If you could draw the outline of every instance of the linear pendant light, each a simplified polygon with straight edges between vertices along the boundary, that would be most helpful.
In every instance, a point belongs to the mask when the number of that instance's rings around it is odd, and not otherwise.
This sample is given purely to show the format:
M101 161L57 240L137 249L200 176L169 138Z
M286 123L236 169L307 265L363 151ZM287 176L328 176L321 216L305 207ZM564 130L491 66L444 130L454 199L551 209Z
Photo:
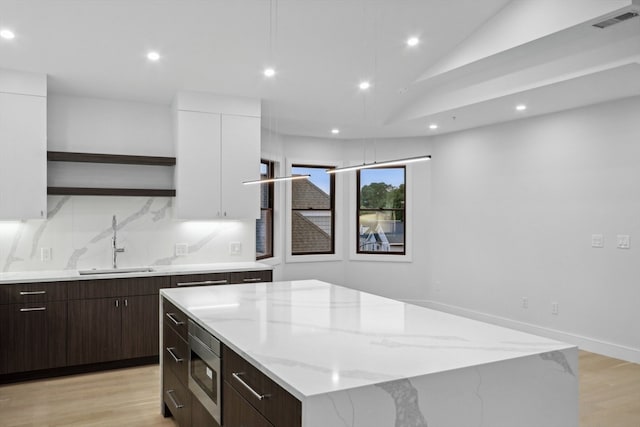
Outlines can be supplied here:
M286 181L290 181L300 179L308 179L311 175L307 174L305 175L298 175L278 177L273 178L256 180L252 181L244 181L243 183L244 185L261 184L266 183Z
M339 168L329 169L326 170L326 173L330 174L350 171L380 167L386 166L401 165L418 162L431 160L431 155L427 155L423 156L420 156L401 159L387 161L368 163L364 163L360 165L351 166Z

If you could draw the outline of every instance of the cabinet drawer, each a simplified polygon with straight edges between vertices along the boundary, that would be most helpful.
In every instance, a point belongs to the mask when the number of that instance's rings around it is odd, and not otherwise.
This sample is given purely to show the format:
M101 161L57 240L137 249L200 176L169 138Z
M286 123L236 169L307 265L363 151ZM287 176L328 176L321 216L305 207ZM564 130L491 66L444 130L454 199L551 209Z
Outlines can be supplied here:
M67 299L67 282L41 282L39 283L29 283L5 285L0 285L0 304L23 303L35 303L49 301L61 301Z
M191 402L191 425L194 427L220 427L216 420L212 417L206 409L200 402L196 397L192 397Z
M170 280L167 275L166 277L138 277L126 278L104 279L81 280L69 284L68 295L68 299L112 298L117 297L144 295L158 295L160 289L170 287Z
M181 383L169 368L165 366L163 370L163 400L166 408L170 412L177 424L181 427L191 427L191 394L187 387Z
M188 341L188 318L183 312L170 302L167 299L163 298L163 318L166 322L185 342Z
M188 386L188 360L189 356L187 343L168 325L169 321L165 318L163 330L163 360L164 366L169 368L183 385Z
M171 276L171 287L182 287L197 286L220 285L229 284L229 273L207 273L205 274L194 274L175 276Z
M273 424L279 427L299 427L301 423L301 402L274 382L244 359L226 346L223 346L223 378L233 388L252 406ZM258 398L259 394L265 398ZM223 398L227 399L226 393Z
M37 303L4 305L0 306L0 335L2 339L0 346L0 374L9 373L25 372L60 367L66 365L66 337L67 315L67 303L63 301Z
M230 273L230 283L236 284L245 283L272 282L272 270L262 270L258 271L234 272Z
M233 427L240 426L263 427L275 427L265 418L242 397L237 393L231 385L224 381L223 384L223 394L224 398L223 403L224 425Z

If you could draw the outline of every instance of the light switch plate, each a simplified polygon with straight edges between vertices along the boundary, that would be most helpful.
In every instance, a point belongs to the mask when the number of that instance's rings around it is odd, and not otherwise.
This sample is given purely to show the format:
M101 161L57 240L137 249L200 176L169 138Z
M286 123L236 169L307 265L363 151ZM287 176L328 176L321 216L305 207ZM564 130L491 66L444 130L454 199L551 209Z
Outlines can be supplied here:
M188 246L190 246L186 243L176 243L175 246L175 255L178 256L184 256L188 255Z
M230 242L229 245L229 254L232 255L240 255L242 252L242 246L241 242Z
M602 234L592 234L591 238L591 242L592 248L603 248L604 246L604 238Z
M620 249L629 249L630 247L630 236L628 235L617 235L617 247Z

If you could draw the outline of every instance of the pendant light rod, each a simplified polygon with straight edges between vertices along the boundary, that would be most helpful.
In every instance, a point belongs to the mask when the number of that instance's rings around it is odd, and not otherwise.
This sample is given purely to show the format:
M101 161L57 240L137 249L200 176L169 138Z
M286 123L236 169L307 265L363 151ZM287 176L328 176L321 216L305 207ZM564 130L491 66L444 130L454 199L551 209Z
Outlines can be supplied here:
M427 155L423 156L420 156L401 159L369 163L364 163L360 165L351 166L339 168L329 169L326 170L326 173L330 174L343 172L387 166L402 165L409 163L413 163L418 162L431 160L431 155Z
M274 182L289 181L301 179L308 179L311 175L307 174L305 175L297 175L278 177L273 178L256 180L252 181L244 181L243 183L244 185L261 184Z

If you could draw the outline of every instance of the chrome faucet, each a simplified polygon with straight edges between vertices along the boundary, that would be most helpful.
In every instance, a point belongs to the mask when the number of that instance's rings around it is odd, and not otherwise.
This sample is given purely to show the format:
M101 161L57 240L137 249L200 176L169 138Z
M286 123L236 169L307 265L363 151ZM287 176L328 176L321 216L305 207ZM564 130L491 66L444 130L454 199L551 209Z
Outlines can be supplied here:
M113 237L112 238L112 260L113 268L116 269L117 267L117 254L120 253L125 252L125 247L119 248L117 246L117 221L116 216L114 213L112 220Z

